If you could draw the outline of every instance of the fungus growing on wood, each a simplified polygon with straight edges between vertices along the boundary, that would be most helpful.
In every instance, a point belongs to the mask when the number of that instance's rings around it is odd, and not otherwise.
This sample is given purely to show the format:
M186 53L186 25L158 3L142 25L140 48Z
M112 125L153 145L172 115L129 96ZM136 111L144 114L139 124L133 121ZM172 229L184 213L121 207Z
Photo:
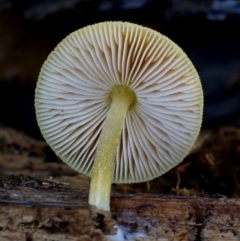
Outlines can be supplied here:
M199 77L193 65L184 52L174 43L166 37L156 31L135 24L119 22L105 22L83 28L71 34L62 41L49 56L43 65L38 80L35 96L35 105L38 124L45 139L58 156L66 163L79 172L91 177L89 203L103 210L109 210L111 183L125 183L144 182L155 178L163 174L181 162L193 145L201 127L203 104L203 95Z

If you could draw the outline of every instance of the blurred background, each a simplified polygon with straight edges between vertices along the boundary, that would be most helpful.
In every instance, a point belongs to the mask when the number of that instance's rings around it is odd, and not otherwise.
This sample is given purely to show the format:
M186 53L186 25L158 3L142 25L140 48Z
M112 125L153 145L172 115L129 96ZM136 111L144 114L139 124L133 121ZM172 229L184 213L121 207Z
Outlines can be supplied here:
M240 126L240 0L103 0L0 0L0 124L12 127L38 139L42 138L36 122L34 107L34 91L40 68L47 56L62 39L72 32L84 26L102 21L118 20L136 23L152 28L166 35L178 44L189 56L199 73L204 90L205 102L203 125L204 129L216 129L222 126Z

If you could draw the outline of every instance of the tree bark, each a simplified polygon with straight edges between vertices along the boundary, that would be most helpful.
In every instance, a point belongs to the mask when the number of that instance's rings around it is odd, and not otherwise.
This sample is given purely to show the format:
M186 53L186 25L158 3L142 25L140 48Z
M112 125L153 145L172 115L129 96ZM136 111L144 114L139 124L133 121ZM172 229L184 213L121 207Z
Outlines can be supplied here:
M41 180L24 176L8 176L1 178L0 199L0 240L7 241L14 240L23 241L37 241L44 240L59 241L68 240L72 241L83 240L106 240L104 235L114 233L113 225L117 224L130 235L134 236L140 233L142 237L137 240L180 241L236 241L240 240L240 199L218 198L185 197L151 194L137 194L133 195L115 194L111 196L111 213L99 211L87 204L88 191L62 188L59 184L52 181Z
M177 241L240 241L240 186L239 182L240 130L235 128L223 128L215 132L204 132L200 136L189 156L180 165L161 177L150 182L130 185L112 185L111 212L102 212L88 205L89 178L78 174L63 163L59 162L44 142L40 142L14 130L0 126L0 241L61 241L66 240L75 241L106 240L105 235L115 232L113 227L116 223L129 237L140 233L138 240ZM220 193L236 199L215 195L213 199L209 193ZM184 195L182 197L171 195L158 195L163 192L170 194ZM16 174L11 176L5 176L9 173ZM35 178L39 176L43 179Z

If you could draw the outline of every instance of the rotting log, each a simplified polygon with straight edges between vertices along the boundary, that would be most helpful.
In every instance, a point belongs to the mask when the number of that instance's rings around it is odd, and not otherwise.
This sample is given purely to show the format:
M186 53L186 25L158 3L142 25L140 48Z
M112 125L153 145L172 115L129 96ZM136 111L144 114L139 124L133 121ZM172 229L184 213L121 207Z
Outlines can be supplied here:
M65 189L53 182L22 176L1 177L0 200L0 241L6 241L14 240L23 241L37 241L44 240L59 241L68 240L72 241L85 240L105 240L104 235L114 232L113 225L117 224L129 234L141 233L144 238L138 238L138 240L178 241L240 241L240 199L218 198L186 197L151 194L136 194L132 195L118 194L113 194L111 200L111 214L107 212L102 212L93 208L87 204L88 190ZM11 182L8 183L9 178Z
M97 241L105 240L104 233L111 233L111 229L114 223L108 213L95 212L93 208L88 205L87 200L87 195L86 191L77 191L73 189L68 189L60 188L56 182L37 179L25 176L9 176L0 178L0 241L30 241L66 241L77 241L81 240L88 241L92 240Z
M166 174L150 182L127 185L113 185L111 203L111 213L98 212L87 204L89 183L89 178L79 175L57 159L44 142L38 141L10 128L0 126L0 177L0 218L0 241L43 241L54 241L105 240L104 235L113 232L112 226L116 223L130 234L139 233L147 236L137 240L180 241L191 240L198 241L221 241L240 240L240 183L239 179L240 167L239 163L240 151L240 129L234 128L222 128L215 132L211 131L203 132L200 136L189 156L187 156L183 163ZM167 195L159 195L158 193L174 194L183 195L183 197ZM236 198L226 198L216 193ZM16 176L5 176L10 173ZM40 175L41 179L35 178ZM186 197L195 195L195 197Z
M138 195L121 197L114 197L112 200L112 214L118 224L128 227L129 231L147 233L148 236L152 238L157 237L161 240L179 240L183 241L187 240L196 241L219 241L240 240L240 199L214 198L188 197L153 195L146 194L142 195Z

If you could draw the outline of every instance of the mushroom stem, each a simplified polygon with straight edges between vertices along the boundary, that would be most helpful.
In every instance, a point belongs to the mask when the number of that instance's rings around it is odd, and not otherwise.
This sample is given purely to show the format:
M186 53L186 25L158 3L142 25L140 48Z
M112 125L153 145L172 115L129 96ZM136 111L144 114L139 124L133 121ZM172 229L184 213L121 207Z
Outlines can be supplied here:
M102 210L109 211L110 209L110 197L111 187L115 164L115 161L117 149L121 136L122 129L126 115L130 107L136 102L136 98L135 93L128 87L123 85L119 85L114 87L110 93L109 98L111 102L111 105L107 115L103 129L100 138L96 152L95 159L93 166L90 189L89 200L89 204L93 205Z

